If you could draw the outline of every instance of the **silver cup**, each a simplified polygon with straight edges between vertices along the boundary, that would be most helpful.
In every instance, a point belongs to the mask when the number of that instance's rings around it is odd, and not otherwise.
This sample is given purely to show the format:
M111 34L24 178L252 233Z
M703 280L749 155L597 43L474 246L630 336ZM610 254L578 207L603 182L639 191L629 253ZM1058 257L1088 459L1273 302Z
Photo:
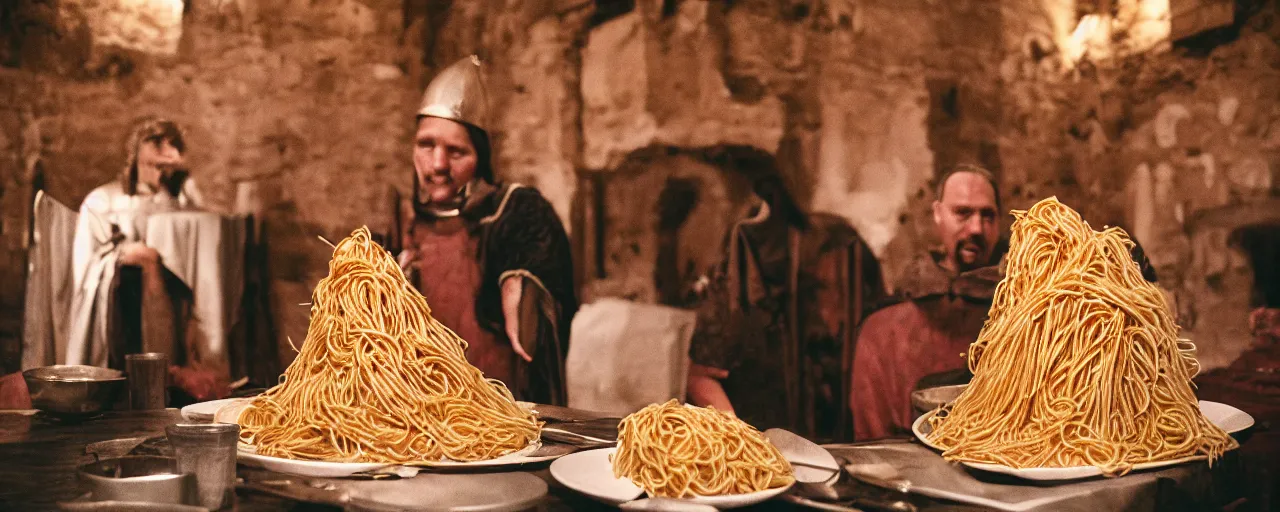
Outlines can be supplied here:
M239 434L239 425L226 423L204 424L174 424L166 428L167 437L173 449L179 472L194 474L201 506L214 510L230 505L233 497L236 474L236 450Z

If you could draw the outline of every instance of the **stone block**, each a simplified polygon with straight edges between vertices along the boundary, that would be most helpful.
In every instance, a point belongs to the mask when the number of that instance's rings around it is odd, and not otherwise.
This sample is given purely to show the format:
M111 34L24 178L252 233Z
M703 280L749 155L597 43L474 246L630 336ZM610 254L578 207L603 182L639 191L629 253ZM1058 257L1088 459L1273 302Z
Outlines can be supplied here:
M1171 148L1178 144L1178 124L1191 117L1191 112L1186 106L1179 104L1168 104L1161 109L1155 118L1155 135L1157 144L1160 148L1167 149Z
M1217 114L1219 122L1224 125L1230 125L1235 119L1236 114L1240 106L1240 102L1238 98L1232 96L1228 96L1219 101Z
M629 152L648 145L654 140L658 121L647 111L646 104L649 94L648 65L646 53L646 40L648 33L642 17L637 13L631 13L612 20L593 29L582 52L581 90L583 114L584 164L590 169L604 169L616 166Z
M163 55L176 54L181 36L184 4L181 0L136 0L128 2L99 2L87 0L69 0L69 3L80 5L87 17L95 48L116 47Z
M692 2L683 4L674 20L654 21L635 11L594 28L583 51L582 75L584 162L588 168L607 169L615 167L627 153L654 143L679 147L708 147L724 144L750 145L772 153L776 151L783 132L783 110L781 101L774 97L765 97L752 104L735 102L718 67L720 41L716 41L708 30L700 28L707 23L706 6ZM654 23L667 23L661 29Z

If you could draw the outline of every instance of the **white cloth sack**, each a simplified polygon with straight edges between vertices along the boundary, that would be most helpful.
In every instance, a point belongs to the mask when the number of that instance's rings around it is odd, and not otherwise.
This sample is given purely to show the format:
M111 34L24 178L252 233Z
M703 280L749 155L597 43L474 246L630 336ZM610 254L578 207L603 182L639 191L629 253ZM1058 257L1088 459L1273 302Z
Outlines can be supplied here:
M79 213L40 191L37 195L33 207L34 231L28 254L29 258L24 315L22 370L58 364L64 360L70 320L69 310L74 290L72 263L72 246Z
M688 352L697 317L693 312L665 306L636 303L618 299L608 298L583 306L575 316L571 328L570 347L566 364L566 376L569 407L618 415L630 414L650 404L664 402L671 399L684 399L689 361Z
M214 358L222 363L229 363L230 331L239 317L239 309L244 286L246 219L237 215L229 217L203 211L183 211L155 214L148 219L145 237L146 243L157 250L165 266L191 289L194 296L193 307L209 346L204 348L204 356Z

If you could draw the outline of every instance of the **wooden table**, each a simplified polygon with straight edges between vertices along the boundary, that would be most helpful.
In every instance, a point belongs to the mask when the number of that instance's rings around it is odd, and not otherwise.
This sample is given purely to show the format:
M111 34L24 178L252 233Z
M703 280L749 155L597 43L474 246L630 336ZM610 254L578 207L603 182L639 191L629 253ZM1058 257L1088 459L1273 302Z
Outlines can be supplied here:
M0 511L25 511L58 510L58 502L77 500L87 492L78 481L76 470L80 465L94 462L95 457L85 451L87 445L113 439L163 436L165 426L181 421L180 411L174 409L152 411L109 412L97 418L78 423L66 423L29 411L0 411ZM553 479L548 471L549 461L519 469L544 479L551 490L536 509L544 511L613 510L565 488ZM236 511L315 510L339 510L335 508L311 504L241 489L237 494ZM240 466L240 476L246 478L265 478L269 473L262 470ZM776 503L756 508L764 510L791 510L791 505ZM282 474L273 478L289 478Z
M77 500L87 491L78 482L76 467L94 461L94 456L85 452L88 444L124 438L163 438L165 426L181 421L180 413L175 409L153 411L109 412L97 418L78 423L68 423L30 412L0 411L0 511L13 510L30 511L57 510L57 502ZM565 488L552 478L548 470L549 462L521 467L517 470L538 476L548 483L549 493L535 509L542 511L603 510L612 509ZM1187 471L1201 471L1205 476L1192 479L1193 485L1176 484L1176 490L1165 484L1151 490L1157 497L1149 502L1162 509L1180 504L1205 503L1197 499L1204 489L1220 488L1223 478L1211 477L1210 473L1188 466ZM234 510L240 511L293 510L332 510L336 509L241 489ZM922 510L970 511L979 509L913 495L908 499ZM241 465L239 472L242 478L252 481L262 478L289 478ZM744 510L799 510L797 506L778 499ZM848 484L857 486L858 496L893 497L890 492L859 484ZM1218 496L1211 502L1230 503L1231 499ZM828 448L838 454L841 447Z

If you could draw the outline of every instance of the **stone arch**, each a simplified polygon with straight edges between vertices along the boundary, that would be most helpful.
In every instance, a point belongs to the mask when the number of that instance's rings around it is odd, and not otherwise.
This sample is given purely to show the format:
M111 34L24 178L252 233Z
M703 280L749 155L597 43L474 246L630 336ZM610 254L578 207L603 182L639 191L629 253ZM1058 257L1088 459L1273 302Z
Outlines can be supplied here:
M682 306L691 283L723 259L728 231L760 201L753 190L754 183L775 180L772 188L786 190L786 203L798 205L795 183L780 167L774 155L753 146L728 145L694 148L654 145L630 152L614 169L600 172L605 176L603 210L591 216L603 220L603 229L596 229L595 244L604 243L598 252L604 257L587 265L597 268L588 287L590 295L621 297L642 302ZM794 216L802 210L794 205Z
M721 252L721 243L733 223L753 200L749 181L743 176L726 170L707 160L700 151L664 146L650 146L629 153L616 168L605 172L603 211L594 212L604 228L597 231L604 259L594 264L601 267L592 287L597 295L616 296L647 303L660 303L674 300L681 282L693 273L701 272L715 263Z

